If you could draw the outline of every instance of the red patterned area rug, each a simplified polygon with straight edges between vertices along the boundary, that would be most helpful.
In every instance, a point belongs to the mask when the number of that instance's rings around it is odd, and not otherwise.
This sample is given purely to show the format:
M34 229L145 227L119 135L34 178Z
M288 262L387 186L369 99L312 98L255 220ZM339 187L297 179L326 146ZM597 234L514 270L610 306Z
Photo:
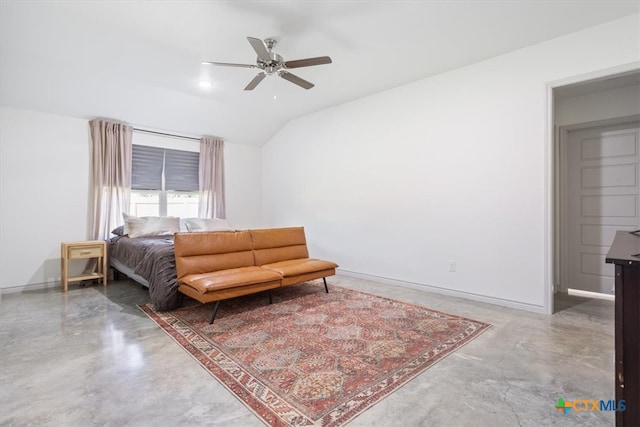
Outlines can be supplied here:
M156 312L151 304L140 305L141 309L229 390L267 424L273 426L341 426L434 364L489 328L489 324L337 286L330 286L328 295L320 282L290 286L273 291L273 304L269 305L267 294L259 294L223 301L214 323L208 324L213 304L187 307L168 312Z

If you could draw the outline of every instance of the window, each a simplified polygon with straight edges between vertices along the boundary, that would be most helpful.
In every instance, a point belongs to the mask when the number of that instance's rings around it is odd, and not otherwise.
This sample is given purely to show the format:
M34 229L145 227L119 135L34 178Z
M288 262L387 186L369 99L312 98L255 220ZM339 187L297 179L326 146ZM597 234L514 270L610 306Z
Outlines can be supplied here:
M136 216L163 216L198 217L198 192L199 152L169 149L165 148L134 144L132 152L132 189L129 213Z

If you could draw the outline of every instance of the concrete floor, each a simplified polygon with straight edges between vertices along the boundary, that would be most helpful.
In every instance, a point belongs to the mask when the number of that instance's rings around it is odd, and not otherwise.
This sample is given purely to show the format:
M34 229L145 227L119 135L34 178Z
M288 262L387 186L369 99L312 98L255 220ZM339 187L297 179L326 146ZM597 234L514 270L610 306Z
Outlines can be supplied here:
M262 422L137 308L136 304L149 302L147 291L130 281L111 282L108 287L71 285L67 295L56 289L26 291L2 295L0 306L0 426L262 426ZM612 301L563 296L555 303L560 309L553 317L337 275L328 282L491 323L493 327L456 352L447 357L352 421L349 426L534 426L614 425L614 412L569 412L566 416L553 408L559 398L603 400L614 399L614 307Z

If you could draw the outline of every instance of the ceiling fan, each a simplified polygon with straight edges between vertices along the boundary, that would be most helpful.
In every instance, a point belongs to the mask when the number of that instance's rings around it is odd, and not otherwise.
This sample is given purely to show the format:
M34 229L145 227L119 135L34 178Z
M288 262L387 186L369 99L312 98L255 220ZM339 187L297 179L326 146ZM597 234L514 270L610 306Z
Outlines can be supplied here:
M236 67L245 68L257 68L261 70L249 83L243 90L252 90L268 75L276 74L282 78L305 89L311 89L315 85L287 71L289 69L305 67L332 63L331 57L326 56L302 59L290 61L284 61L283 57L277 54L272 52L272 48L276 45L277 41L273 38L268 38L263 41L257 38L247 37L247 38L257 55L256 65L218 62L201 62L205 65L210 65Z

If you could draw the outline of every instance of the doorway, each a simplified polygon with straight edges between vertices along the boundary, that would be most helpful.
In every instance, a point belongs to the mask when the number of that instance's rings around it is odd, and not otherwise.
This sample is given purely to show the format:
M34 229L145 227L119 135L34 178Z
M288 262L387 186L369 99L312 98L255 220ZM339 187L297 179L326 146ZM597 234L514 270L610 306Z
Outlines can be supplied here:
M554 306L554 298L566 295L569 289L592 292L589 296L613 298L613 269L604 260L616 230L632 230L640 228L640 137L638 130L640 123L640 71L627 69L611 75L604 75L590 80L566 82L562 85L551 85L551 115L553 147L551 151L552 161L550 211L552 228L549 239L551 269L547 270L550 283L547 304L549 314L563 308Z

